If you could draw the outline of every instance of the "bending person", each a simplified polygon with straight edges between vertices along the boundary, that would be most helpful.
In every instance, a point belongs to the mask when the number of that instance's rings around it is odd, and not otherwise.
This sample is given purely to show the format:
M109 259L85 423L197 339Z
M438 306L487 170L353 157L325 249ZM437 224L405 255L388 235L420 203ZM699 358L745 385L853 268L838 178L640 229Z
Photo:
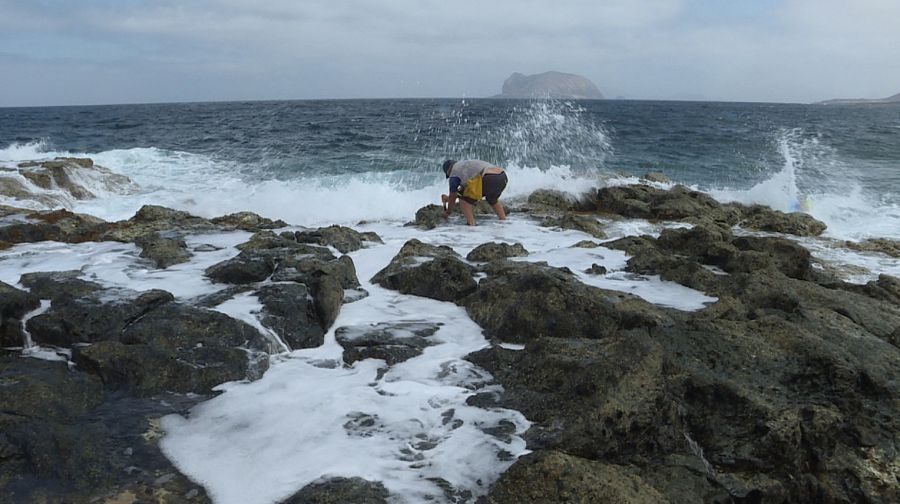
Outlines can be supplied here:
M458 197L461 210L466 219L468 225L475 225L474 212L474 206L483 196L501 221L506 219L506 213L499 199L507 184L508 179L504 169L484 161L475 159L459 161L451 160L444 161L442 168L449 182L449 191L446 197L447 206L444 213L445 219L452 213Z

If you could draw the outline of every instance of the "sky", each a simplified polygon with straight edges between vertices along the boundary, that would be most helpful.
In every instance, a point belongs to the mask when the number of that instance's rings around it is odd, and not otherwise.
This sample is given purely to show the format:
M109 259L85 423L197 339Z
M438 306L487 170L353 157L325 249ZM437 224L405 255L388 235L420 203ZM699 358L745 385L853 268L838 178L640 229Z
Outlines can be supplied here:
M499 93L504 80L514 72L533 74L553 70L586 76L609 98L790 102L810 102L832 98L878 98L900 93L900 0L452 0L0 0L0 106L19 106L239 100L428 97L488 97Z

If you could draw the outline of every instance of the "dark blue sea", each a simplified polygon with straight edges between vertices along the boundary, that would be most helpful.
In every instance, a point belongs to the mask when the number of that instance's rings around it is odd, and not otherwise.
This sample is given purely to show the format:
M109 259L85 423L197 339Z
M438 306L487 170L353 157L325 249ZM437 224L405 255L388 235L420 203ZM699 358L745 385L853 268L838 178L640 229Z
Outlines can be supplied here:
M712 192L718 199L764 203L782 210L804 210L827 222L832 235L851 238L900 235L900 105L842 106L787 104L620 101L433 100L290 101L126 105L0 109L0 164L61 155L88 156L109 169L133 177L144 190L126 195L114 194L80 206L105 217L124 216L146 201L172 205L205 214L244 209L282 216L302 224L409 217L421 204L432 202L444 183L438 166L443 159L481 158L507 167L511 177L508 197L524 196L538 187L553 187L574 192L605 184L611 179L659 171L675 182Z

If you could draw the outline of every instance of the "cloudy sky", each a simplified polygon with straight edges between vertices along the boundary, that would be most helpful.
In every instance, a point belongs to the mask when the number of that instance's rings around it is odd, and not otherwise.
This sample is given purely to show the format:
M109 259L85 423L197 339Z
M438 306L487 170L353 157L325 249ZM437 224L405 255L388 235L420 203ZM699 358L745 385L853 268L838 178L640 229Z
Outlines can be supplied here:
M585 75L609 97L751 101L807 102L836 97L884 97L900 91L900 0L474 0L0 0L0 106L277 99L396 97L483 97L499 93L503 80L513 72L532 73L554 70Z

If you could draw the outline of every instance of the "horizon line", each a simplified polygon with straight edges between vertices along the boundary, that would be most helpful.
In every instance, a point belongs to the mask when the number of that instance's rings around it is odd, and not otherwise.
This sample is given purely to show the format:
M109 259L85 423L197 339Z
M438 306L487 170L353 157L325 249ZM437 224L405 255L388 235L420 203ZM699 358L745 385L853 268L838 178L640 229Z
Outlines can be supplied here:
M29 108L99 107L124 106L169 105L213 104L238 103L298 102L353 101L396 101L403 100L416 101L439 100L477 100L522 101L553 100L562 101L621 102L629 101L640 102L712 103L757 104L790 105L818 105L830 100L811 102L767 101L748 100L686 99L660 98L631 98L625 97L588 99L584 98L519 98L495 96L477 97L384 97L322 98L264 98L242 99L206 100L165 101L153 101L141 102L56 104L36 105L0 105L0 109Z

